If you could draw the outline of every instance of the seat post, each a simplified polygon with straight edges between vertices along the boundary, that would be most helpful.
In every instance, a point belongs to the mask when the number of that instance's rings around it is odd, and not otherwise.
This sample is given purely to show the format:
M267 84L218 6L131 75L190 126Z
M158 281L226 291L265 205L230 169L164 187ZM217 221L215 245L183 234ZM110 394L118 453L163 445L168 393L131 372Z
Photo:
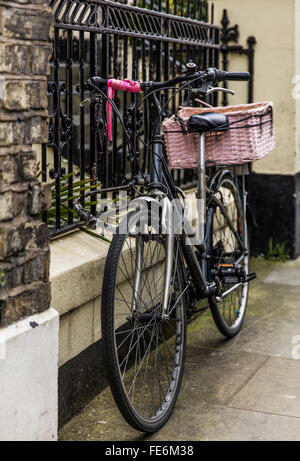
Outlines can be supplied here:
M198 237L201 243L204 241L205 235L205 230L206 208L206 189L205 166L205 132L200 133L199 148L199 155L198 178L198 184L196 196L197 200L198 224L197 226L198 230Z

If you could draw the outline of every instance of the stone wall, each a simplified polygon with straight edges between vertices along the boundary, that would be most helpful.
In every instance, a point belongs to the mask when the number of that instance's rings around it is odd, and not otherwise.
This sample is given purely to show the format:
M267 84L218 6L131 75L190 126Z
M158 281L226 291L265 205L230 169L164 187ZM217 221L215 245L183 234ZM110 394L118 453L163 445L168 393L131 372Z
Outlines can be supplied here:
M6 326L21 318L48 309L50 301L49 266L49 243L47 226L40 220L40 213L48 207L51 201L51 196L48 186L41 184L37 179L38 167L32 145L46 142L48 133L48 118L46 88L51 54L52 14L46 0L22 0L8 1L0 0L0 326Z

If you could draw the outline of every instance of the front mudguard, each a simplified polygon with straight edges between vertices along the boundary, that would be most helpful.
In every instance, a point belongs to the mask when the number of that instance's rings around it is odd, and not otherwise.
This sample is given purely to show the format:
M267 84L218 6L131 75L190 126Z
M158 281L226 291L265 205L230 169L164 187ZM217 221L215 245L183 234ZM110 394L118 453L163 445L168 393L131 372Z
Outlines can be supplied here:
M175 227L174 226L174 208L171 202L167 196L162 197L158 199L158 198L151 196L141 196L134 199L130 202L129 207L129 211L134 211L132 210L140 211L143 216L147 217L149 224L153 224L153 228L160 232L164 235L174 234Z

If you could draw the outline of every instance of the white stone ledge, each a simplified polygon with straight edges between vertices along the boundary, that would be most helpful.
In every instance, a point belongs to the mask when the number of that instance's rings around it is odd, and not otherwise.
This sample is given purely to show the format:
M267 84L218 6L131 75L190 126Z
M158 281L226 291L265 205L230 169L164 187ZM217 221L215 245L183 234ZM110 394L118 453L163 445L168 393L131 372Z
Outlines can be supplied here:
M51 249L50 275L52 296L51 305L62 315L75 308L84 304L100 295L102 291L102 281L104 268L109 244L91 236L81 231L78 231L58 239L52 241L50 245Z
M0 441L49 441L57 439L57 422L58 400L57 394L58 364L58 339L59 317L57 312L53 309L49 309L44 312L28 317L0 330Z
M59 367L89 347L101 338L101 297L99 296L85 304L78 307L60 317L59 338Z

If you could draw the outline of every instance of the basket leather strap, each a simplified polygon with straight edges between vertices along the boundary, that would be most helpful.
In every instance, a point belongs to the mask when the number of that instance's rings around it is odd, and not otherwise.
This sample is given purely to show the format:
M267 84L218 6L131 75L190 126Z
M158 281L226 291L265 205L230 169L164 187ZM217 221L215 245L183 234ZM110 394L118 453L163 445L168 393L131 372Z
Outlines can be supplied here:
M177 113L175 116L175 120L180 124L183 134L186 135L188 134L184 121Z

